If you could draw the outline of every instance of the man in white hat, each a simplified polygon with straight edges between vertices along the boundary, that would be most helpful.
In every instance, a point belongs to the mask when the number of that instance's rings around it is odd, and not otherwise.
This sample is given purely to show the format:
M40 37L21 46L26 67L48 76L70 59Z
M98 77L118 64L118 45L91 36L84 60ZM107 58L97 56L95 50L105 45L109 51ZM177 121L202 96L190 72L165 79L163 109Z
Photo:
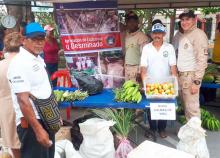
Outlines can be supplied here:
M143 82L147 77L153 78L151 79L153 80L160 80L161 78L168 77L171 75L177 76L176 63L176 59L174 47L170 44L167 43L163 41L163 39L166 33L166 29L162 23L157 23L152 26L152 31L151 36L153 40L152 42L144 46L143 49L141 59L141 65L140 63L141 69L141 77ZM155 120L151 120L150 112L148 110L148 116L150 128L155 133L157 129L159 133L161 138L163 138L167 137L165 130L167 121L165 120Z

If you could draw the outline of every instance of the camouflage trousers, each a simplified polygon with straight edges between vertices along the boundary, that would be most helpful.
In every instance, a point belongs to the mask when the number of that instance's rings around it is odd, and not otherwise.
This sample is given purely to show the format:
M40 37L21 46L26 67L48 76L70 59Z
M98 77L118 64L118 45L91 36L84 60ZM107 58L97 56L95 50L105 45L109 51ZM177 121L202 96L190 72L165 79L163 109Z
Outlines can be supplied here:
M185 113L186 119L189 120L190 118L195 116L200 118L200 109L199 96L199 92L195 94L191 94L191 86L193 83L193 79L194 75L193 73L189 74L191 73L184 75L179 75L179 84L181 100L183 101Z

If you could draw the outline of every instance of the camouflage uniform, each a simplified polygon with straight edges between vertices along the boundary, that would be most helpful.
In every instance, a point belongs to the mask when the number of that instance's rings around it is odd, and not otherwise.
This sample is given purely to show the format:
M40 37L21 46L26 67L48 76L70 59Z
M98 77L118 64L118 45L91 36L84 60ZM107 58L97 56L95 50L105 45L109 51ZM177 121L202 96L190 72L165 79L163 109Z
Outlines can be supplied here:
M141 55L142 48L145 43L147 43L148 39L146 35L142 32L138 30L139 31L137 31L133 33L127 33L125 39L125 79L127 80L131 80L136 81L137 76L139 73L139 67Z
M185 113L187 120L194 116L200 117L199 92L195 94L191 94L191 89L192 83L193 85L195 81L200 81L200 85L196 85L200 88L202 79L204 75L206 67L207 67L208 51L207 52L208 46L208 40L206 35L203 31L199 29L194 26L193 28L185 32L184 33L180 40L179 44L177 65L179 73L179 85L181 93L185 108Z

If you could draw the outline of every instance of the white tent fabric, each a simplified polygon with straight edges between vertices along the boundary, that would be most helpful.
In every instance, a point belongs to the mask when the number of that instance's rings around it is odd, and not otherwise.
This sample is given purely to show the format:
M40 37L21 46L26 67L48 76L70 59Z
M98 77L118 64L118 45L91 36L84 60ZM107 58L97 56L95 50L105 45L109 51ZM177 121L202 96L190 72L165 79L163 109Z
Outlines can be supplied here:
M196 7L213 7L220 6L220 0L118 0L118 8L121 9L141 8L179 8ZM59 0L35 0L38 1L45 2L60 3L61 1ZM74 2L87 1L89 0L62 0L62 4L63 3L68 2ZM98 1L100 0L96 0Z

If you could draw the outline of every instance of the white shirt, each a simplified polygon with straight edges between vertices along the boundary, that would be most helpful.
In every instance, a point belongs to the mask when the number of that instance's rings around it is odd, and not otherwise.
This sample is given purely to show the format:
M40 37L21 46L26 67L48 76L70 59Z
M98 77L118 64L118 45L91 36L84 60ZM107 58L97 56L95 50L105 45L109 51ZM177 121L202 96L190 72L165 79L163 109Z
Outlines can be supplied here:
M146 67L147 69L147 75L151 77L152 78L158 79L162 77L170 76L170 66L172 66L176 65L176 57L174 48L172 45L165 42L164 42L159 51L156 50L156 49L151 42L143 47L143 49L141 59L141 67Z
M21 47L19 53L14 57L9 66L8 72L7 75L10 85L12 94L13 104L15 110L16 116L16 125L20 125L20 118L24 116L23 115L20 109L20 107L18 103L16 95L17 93L28 92L32 94L34 96L39 99L44 99L48 98L51 94L52 90L51 91L51 87L45 67L45 64L43 60L40 56L36 57L23 48ZM33 103L30 99L33 109L37 119L40 119L39 115Z

